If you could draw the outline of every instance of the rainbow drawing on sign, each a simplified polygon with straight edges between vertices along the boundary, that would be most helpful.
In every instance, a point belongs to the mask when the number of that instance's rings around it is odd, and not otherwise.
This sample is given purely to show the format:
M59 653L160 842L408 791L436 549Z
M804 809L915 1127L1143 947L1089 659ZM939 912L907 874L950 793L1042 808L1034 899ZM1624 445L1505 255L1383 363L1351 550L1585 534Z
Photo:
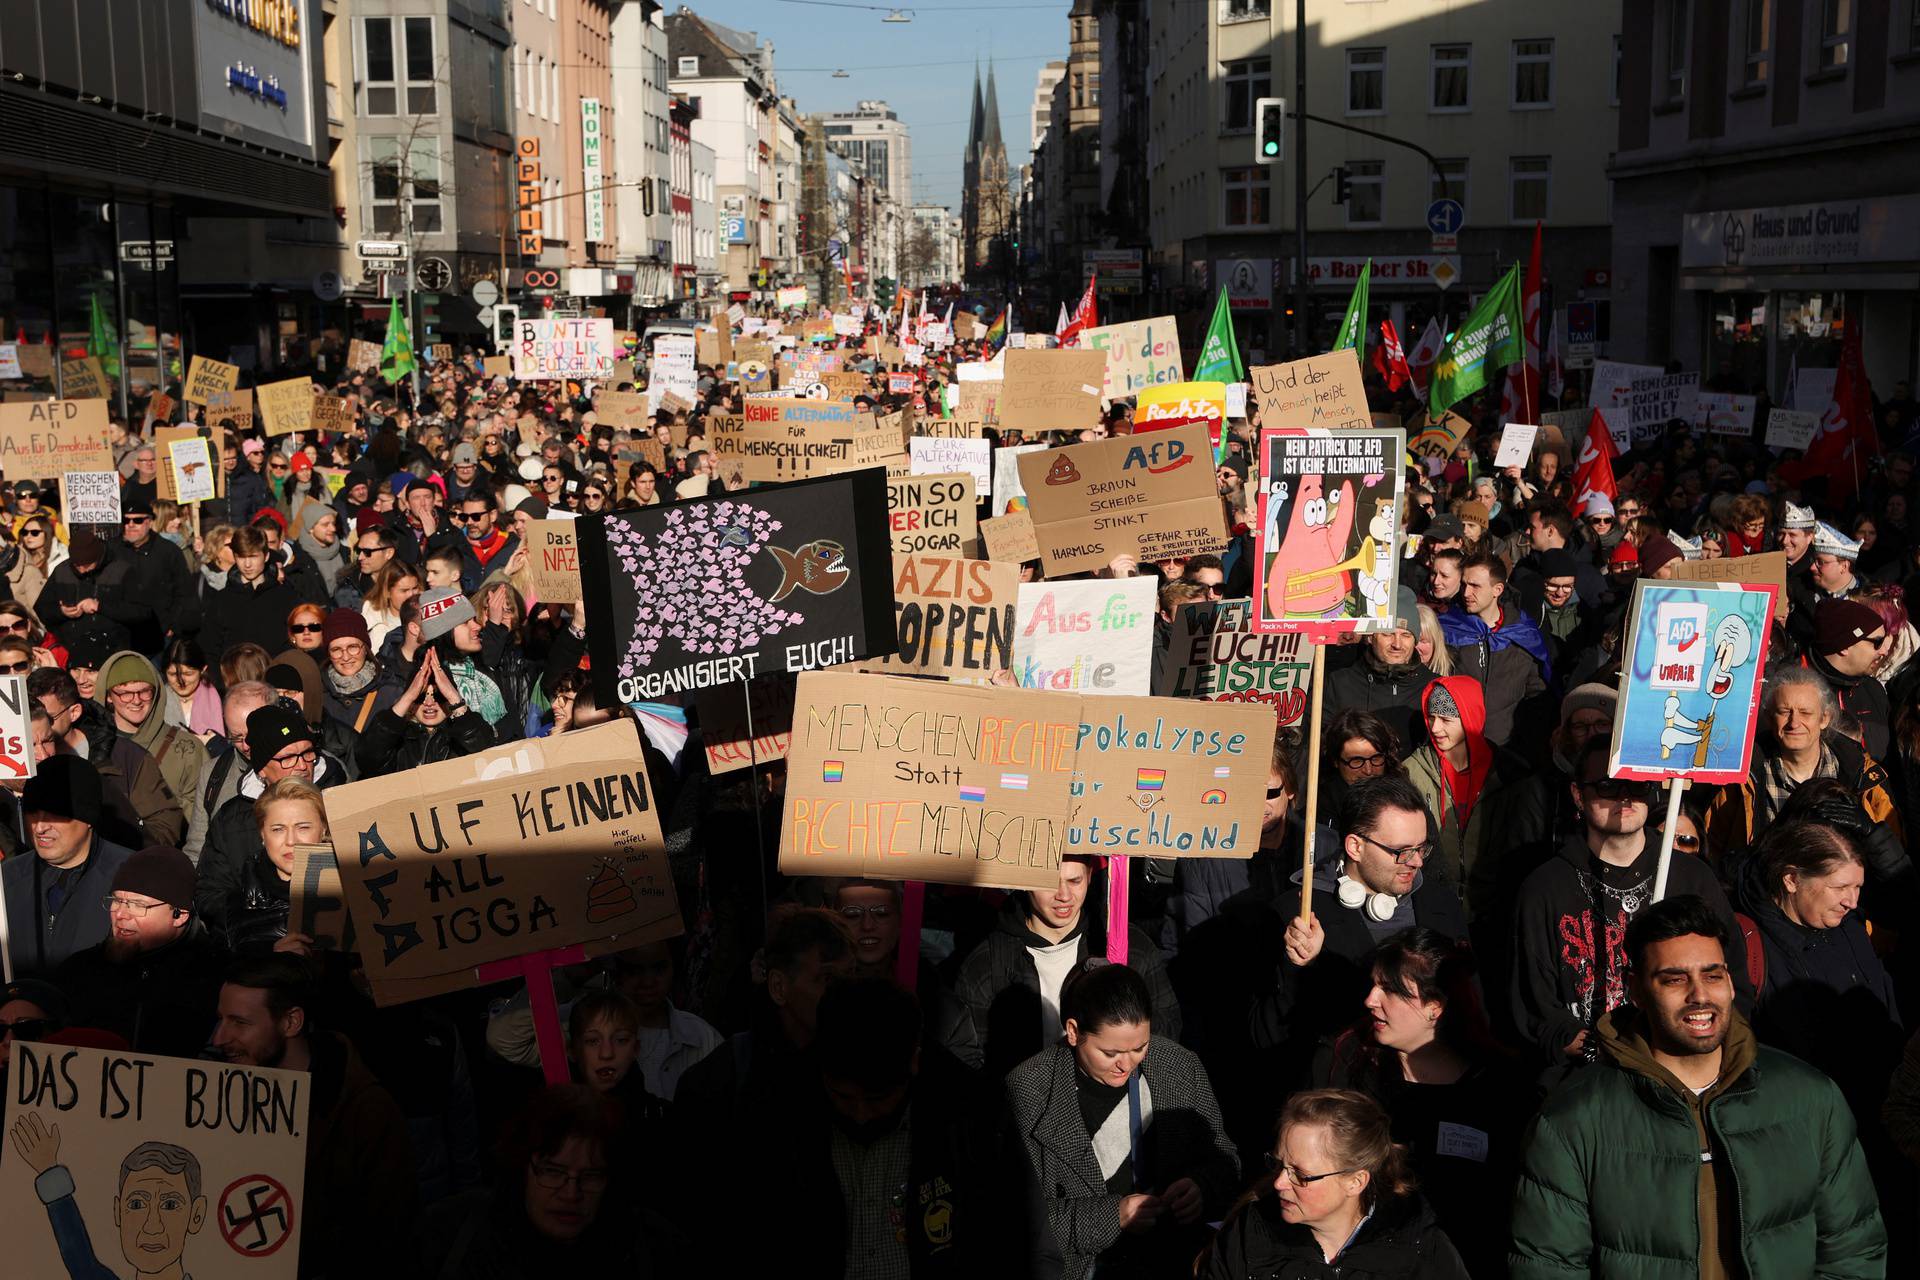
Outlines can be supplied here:
M1010 790L1025 791L1028 787L1028 775L1021 773L1003 773L1000 777L1000 786L1004 789Z
M843 779L844 771L843 762L839 760L823 760L822 765L822 780L826 783L840 783Z
M1201 798L1203 805L1220 805L1226 803L1227 795L1224 790L1216 789L1211 789L1203 793Z
M1137 770L1136 789L1143 791L1159 791L1164 785L1167 771L1163 769L1155 769L1141 768Z
M984 787L972 786L960 786L959 791L961 800L973 802L984 802L986 795Z

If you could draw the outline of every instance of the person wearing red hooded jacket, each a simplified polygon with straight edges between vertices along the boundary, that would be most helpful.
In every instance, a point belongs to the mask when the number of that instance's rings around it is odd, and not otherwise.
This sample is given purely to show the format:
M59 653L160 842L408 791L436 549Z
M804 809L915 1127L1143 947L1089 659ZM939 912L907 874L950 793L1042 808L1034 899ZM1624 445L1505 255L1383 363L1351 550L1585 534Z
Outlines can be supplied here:
M1470 921L1495 900L1498 857L1483 857L1497 792L1529 772L1523 759L1487 741L1485 695L1479 682L1468 676L1450 676L1433 679L1420 694L1420 707L1428 738L1404 761L1408 779L1425 799L1439 831L1431 870L1437 870L1458 887Z

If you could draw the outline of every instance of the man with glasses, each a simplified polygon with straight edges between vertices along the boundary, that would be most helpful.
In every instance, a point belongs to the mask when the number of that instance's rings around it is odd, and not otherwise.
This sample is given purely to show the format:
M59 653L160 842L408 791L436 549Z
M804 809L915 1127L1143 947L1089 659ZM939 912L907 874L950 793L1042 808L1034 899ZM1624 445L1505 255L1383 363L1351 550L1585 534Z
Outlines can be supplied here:
M123 510L128 502L138 501L149 505L159 497L157 478L157 451L153 445L144 443L137 446L132 454L130 464L121 464L129 470L122 488Z
M1415 732L1420 694L1436 673L1418 657L1417 647L1421 626L1417 602L1411 589L1403 585L1397 589L1394 630L1369 634L1360 647L1358 659L1333 665L1326 675L1326 715L1347 711L1365 711L1378 716L1403 744L1418 742L1420 736Z
M333 596L334 605L341 608L360 609L377 573L394 559L397 552L397 542L392 529L383 523L370 519L360 523L352 545L353 566L351 572L344 574Z
M191 599L194 579L181 548L156 534L151 501L123 497L121 539L113 557L125 564L126 624L131 636L130 647L142 653L159 654L169 633L176 627L183 606Z
M94 699L108 709L115 731L145 751L154 761L171 792L187 810L191 822L197 784L207 761L206 749L198 737L179 726L166 723L165 716L157 713L162 688L160 674L149 660L137 653L124 651L109 658L97 681Z
M503 571L521 544L517 536L497 528L497 505L491 494L482 489L469 493L458 502L455 519L464 534L459 550L462 561L461 586L469 594L477 590L490 574Z
M100 773L83 758L58 754L42 762L22 791L21 805L30 851L0 862L0 885L4 885L11 960L17 976L46 976L73 955L106 940L110 922L99 904L111 892L114 878L133 850L102 839L96 831L105 811Z
M129 848L155 843L178 844L188 828L186 809L150 754L129 737L118 732L100 704L82 697L72 673L55 668L39 668L28 674L27 693L49 719L47 746L51 753L76 755L89 761L98 772L111 798L106 829L123 838Z
M1876 760L1889 760L1892 714L1887 690L1873 674L1889 652L1889 631L1877 610L1858 600L1825 600L1815 608L1813 616L1814 642L1807 653L1806 664L1826 680L1841 710L1852 714L1859 722L1867 752Z
M193 862L178 848L152 845L131 855L113 876L112 889L99 905L108 918L109 934L103 942L74 955L54 973L54 981L72 997L74 1024L110 1031L126 1040L134 1052L196 1058L207 1043L220 985L223 954L194 909L196 878Z
M253 803L271 784L291 777L324 789L346 781L345 770L322 756L315 733L302 714L279 702L270 702L251 711L245 721L245 759L251 771L241 778L234 796L213 813L198 866L200 901L223 903L240 892L247 864L264 853Z
M1561 843L1557 855L1530 873L1519 887L1514 918L1514 954L1510 987L1511 1012L1520 1040L1535 1047L1548 1063L1591 1062L1597 1047L1591 1032L1598 1020L1626 998L1626 960L1622 945L1628 924L1651 904L1660 848L1659 831L1648 831L1653 784L1613 779L1607 775L1608 737L1595 736L1579 751L1569 792L1580 826ZM1712 869L1702 859L1674 854L1666 886L1667 895L1697 894L1711 904L1730 932L1737 931L1732 909ZM1751 997L1743 966L1737 976L1745 999Z

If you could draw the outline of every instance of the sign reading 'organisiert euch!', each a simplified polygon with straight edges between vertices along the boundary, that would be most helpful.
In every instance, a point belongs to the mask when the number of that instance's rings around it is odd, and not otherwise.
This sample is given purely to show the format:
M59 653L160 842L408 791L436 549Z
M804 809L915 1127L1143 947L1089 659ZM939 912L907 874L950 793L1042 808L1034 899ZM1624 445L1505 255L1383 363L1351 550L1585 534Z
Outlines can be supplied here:
M884 471L871 469L761 490L618 513L579 522L580 565L596 694L604 706L742 682L772 672L806 670L882 656L896 650L892 554L887 522L887 486Z

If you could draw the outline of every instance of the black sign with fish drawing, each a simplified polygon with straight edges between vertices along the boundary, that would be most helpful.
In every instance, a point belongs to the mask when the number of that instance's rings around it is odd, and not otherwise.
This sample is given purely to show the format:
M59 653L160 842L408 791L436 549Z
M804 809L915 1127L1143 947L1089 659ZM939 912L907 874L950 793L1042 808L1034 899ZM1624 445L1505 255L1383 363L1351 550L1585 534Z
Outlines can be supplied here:
M588 619L588 644L597 697L602 705L650 700L693 690L721 686L776 672L808 670L890 654L896 646L886 473L876 468L578 520L581 577Z

